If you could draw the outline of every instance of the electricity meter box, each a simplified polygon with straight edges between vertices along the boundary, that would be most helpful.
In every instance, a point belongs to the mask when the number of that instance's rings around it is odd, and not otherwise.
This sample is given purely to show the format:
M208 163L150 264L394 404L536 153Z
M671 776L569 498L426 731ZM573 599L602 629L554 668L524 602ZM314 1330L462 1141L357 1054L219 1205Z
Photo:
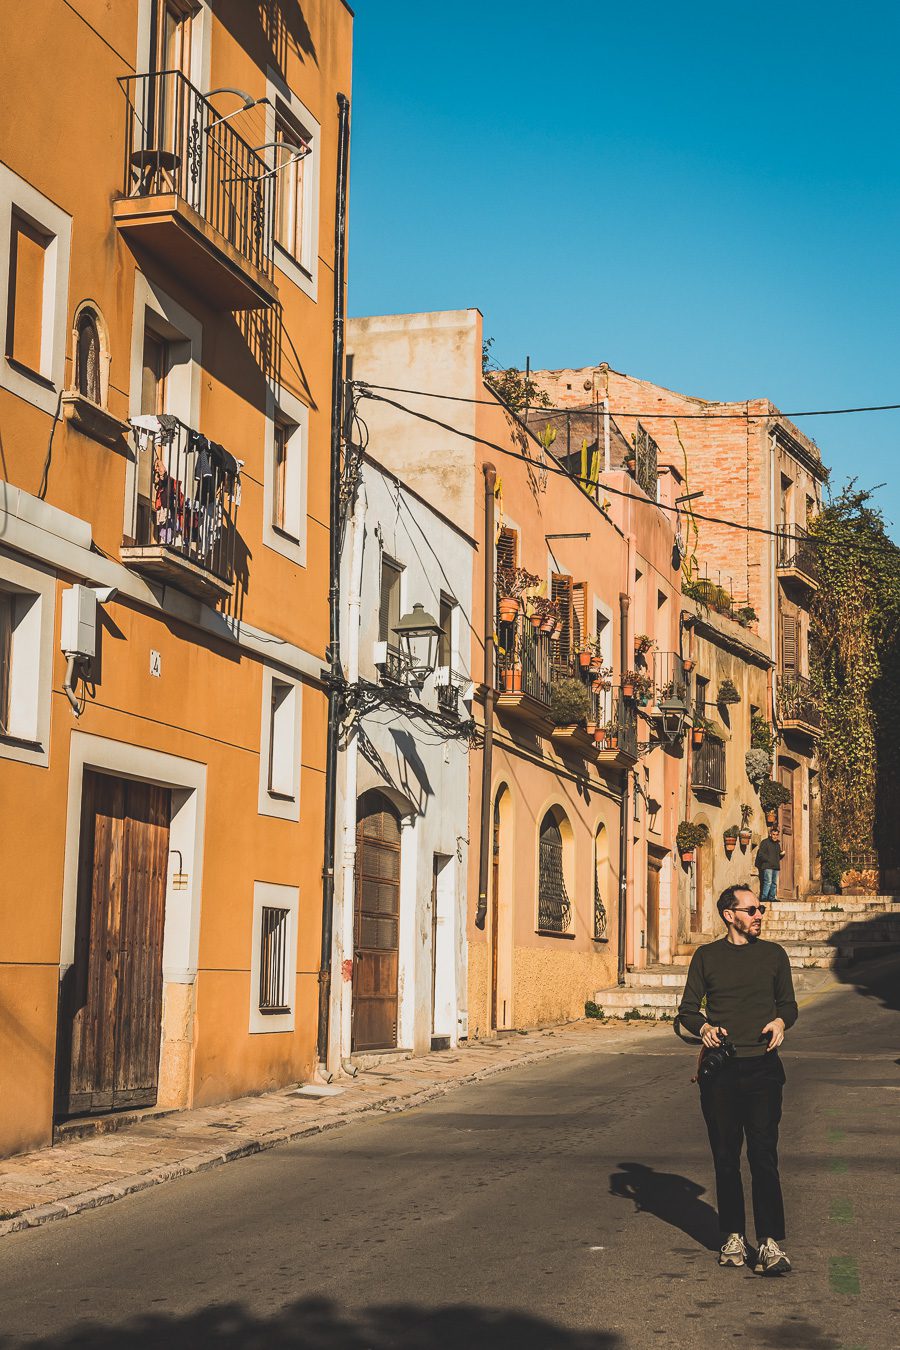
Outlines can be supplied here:
M81 585L75 585L63 592L61 610L61 649L68 656L77 656L87 659L93 659L96 653L97 597L94 589Z

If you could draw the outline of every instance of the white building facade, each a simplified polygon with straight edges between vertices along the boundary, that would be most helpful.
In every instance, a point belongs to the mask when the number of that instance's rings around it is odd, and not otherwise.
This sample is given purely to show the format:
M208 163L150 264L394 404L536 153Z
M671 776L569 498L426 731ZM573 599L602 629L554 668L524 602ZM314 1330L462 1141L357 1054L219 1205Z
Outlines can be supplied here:
M341 655L347 693L338 778L335 902L333 933L329 1067L333 1072L366 1054L451 1048L467 1034L466 884L468 853L468 765L472 687L469 676L474 541L367 454L361 457L342 550L341 603ZM433 639L435 669L412 680L395 630L400 619L420 604L441 631Z

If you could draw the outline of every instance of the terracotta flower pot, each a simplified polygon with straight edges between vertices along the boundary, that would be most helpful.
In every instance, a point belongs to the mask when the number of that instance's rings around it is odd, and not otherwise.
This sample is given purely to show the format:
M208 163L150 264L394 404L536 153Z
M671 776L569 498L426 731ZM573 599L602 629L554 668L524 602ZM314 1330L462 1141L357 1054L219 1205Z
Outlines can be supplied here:
M693 659L687 658L683 662L683 669L686 674L690 674L694 667L695 663Z
M607 743L609 748L613 750L618 749L618 735L614 733L607 733Z
M586 731L588 735L593 738L596 735L597 727L596 723L587 720L586 725Z
M542 621L540 615L534 612L530 617L533 627L538 631L541 627Z
M606 734L602 728L597 728L594 734L594 738L596 746L601 749L605 746Z
M767 824L775 824L777 821L777 810L773 808L765 811L765 817Z
M562 633L562 625L558 622L553 625L551 636L554 640L558 640Z
M724 839L724 845L726 853L729 857L732 855L735 850L737 843L737 838L733 836L726 836Z
M541 631L548 633L552 633L555 627L555 622L552 618L543 620L540 625Z
M622 695L626 698L632 698L634 694L634 686L633 682L629 681L622 684Z
M585 652L581 652L579 655L579 663L582 668L586 669L590 666L591 658L589 653Z
M746 848L750 843L753 835L749 829L742 829L739 834L739 838L742 849Z
M691 849L684 849L680 851L680 855L682 864L687 865L694 863L695 851L692 847Z
M695 746L701 746L705 738L705 730L701 728L694 728L692 731L692 741Z
M519 601L511 597L501 597L498 602L498 608L501 621L506 622L510 622L514 621L519 610Z

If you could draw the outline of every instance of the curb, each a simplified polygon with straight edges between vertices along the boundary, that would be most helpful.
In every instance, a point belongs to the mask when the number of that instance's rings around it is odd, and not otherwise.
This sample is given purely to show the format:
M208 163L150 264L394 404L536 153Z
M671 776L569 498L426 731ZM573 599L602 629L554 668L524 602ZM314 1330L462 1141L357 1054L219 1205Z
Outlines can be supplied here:
M260 1153L279 1145L322 1134L348 1125L362 1117L376 1113L394 1114L425 1104L455 1089L494 1077L511 1070L563 1054L574 1048L566 1045L537 1049L508 1062L487 1065L459 1078L381 1099L376 1102L359 1104L332 1119L293 1128L279 1129L239 1143L227 1149L197 1154L181 1162L163 1166L56 1201L32 1207L0 1223L0 1239L13 1233L40 1226L100 1207L164 1183L211 1170L230 1162Z

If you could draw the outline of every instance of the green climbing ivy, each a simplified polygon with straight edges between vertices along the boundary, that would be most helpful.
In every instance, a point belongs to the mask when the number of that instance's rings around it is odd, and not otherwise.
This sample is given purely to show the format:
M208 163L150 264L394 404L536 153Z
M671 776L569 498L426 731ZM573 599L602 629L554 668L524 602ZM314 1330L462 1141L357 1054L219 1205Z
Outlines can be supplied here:
M812 603L810 631L810 674L824 719L819 750L821 798L820 848L823 879L837 884L850 849L878 849L882 867L896 867L900 848L887 817L882 827L879 811L897 800L900 777L900 548L888 537L882 512L872 503L872 492L859 489L853 479L840 493L830 496L824 509L810 524L810 533L818 541L820 584Z

